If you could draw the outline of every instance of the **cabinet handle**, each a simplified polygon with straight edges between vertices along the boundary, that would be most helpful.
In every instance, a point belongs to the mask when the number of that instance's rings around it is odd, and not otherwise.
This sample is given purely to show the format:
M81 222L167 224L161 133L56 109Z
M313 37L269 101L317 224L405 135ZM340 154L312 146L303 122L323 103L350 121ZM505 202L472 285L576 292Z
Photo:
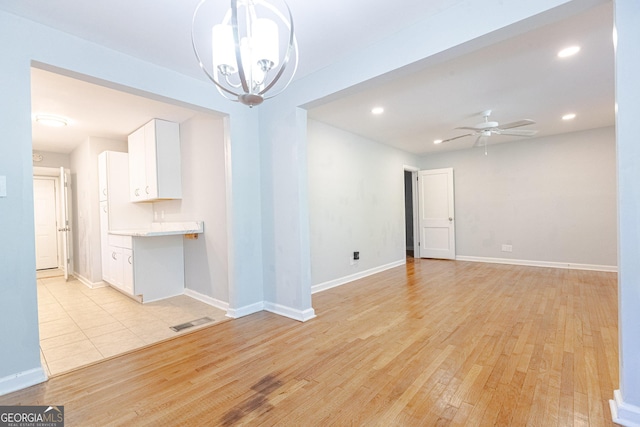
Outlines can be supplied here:
M134 193L136 197L137 196L140 196L139 191L139 189L136 189Z
M131 266L132 264L132 256L129 256L128 258L128 262Z
M107 194L107 190L105 187L102 192L104 193L102 194L106 196Z
M150 194L149 191L149 186L146 186L145 191L147 195Z
M117 260L117 254L114 252L112 252L112 259Z
M103 206L103 212L107 213L107 206Z

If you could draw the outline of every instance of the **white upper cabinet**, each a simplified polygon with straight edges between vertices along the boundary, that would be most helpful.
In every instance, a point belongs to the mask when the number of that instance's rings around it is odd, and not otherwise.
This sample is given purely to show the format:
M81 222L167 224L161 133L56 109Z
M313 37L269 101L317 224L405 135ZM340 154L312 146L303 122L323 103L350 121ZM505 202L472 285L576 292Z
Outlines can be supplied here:
M182 198L181 185L181 170L179 124L155 118L130 135L128 139L130 191L130 200L134 202L175 199Z
M107 166L107 155L101 155L98 157L99 185L99 201L102 202L107 200L108 195Z

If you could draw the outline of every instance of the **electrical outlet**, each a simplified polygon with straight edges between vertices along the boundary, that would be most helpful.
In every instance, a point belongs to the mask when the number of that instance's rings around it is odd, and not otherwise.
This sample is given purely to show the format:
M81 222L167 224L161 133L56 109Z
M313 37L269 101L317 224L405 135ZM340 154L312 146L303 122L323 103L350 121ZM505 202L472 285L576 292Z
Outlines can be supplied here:
M501 247L502 252L512 252L513 248L512 249L512 245L506 244L502 244L502 249Z
M350 258L350 265L354 265L358 264L359 260L359 252L355 250Z

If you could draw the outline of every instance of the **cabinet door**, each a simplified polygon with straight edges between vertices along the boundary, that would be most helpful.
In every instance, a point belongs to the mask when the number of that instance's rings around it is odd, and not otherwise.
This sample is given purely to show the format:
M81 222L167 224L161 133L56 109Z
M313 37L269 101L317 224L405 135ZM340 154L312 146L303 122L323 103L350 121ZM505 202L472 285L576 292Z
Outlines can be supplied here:
M179 124L158 119L154 119L129 136L129 158L130 200L135 202L164 199L178 199L182 198L181 185L181 169Z
M102 201L100 204L100 226L101 248L101 253L102 279L105 281L110 282L110 258L111 254L109 250L108 237L108 202Z
M182 196L181 171L181 153L179 124L172 122L161 120L155 120L156 170L157 194L159 199L180 199Z
M143 127L131 134L128 138L129 168L129 177L130 199L132 202L141 201L147 199L145 195L146 168L145 139L145 128Z
M133 251L130 249L122 249L123 263L123 280L122 289L126 292L132 295L134 294L134 274L133 255Z
M123 252L122 248L111 246L109 248L109 263L110 261L109 270L109 275L110 279L109 283L121 289L123 288Z
M104 152L99 155L98 160L99 182L99 201L101 202L107 200L107 154L108 153Z
M158 182L157 178L158 174L156 138L157 138L156 127L156 120L153 120L144 126L144 142L145 151L144 155L145 169L145 178L144 197L147 199L158 199Z

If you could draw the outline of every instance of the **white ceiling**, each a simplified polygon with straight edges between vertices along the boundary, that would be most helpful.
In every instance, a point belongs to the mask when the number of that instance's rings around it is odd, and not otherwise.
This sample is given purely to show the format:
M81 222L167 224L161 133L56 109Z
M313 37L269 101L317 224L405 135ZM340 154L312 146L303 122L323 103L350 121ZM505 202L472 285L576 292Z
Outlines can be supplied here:
M51 127L32 121L32 138L34 150L61 153L70 153L79 144L85 141L89 136L120 140L125 140L128 135L153 118L158 118L181 123L195 116L198 112L191 109L123 92L32 67L32 116L54 113L70 120L69 125L64 127Z
M459 126L473 126L482 122L481 111L492 109L491 120L506 123L522 119L533 119L537 124L519 128L538 130L536 137L614 125L614 63L612 33L612 5L608 3L561 22L538 29L443 63L430 66L410 75L384 83L373 89L368 81L366 89L314 108L309 111L310 117L363 136L417 154L472 147L477 137L469 137L438 145L433 144L434 139L446 139L470 132L453 129ZM562 59L557 57L557 52L569 45L578 45L582 48L576 56ZM489 139L491 143L509 142L523 137L493 136ZM371 108L378 105L384 107L385 113L378 116L371 115ZM576 119L564 122L561 118L566 113L576 113Z
M479 123L481 110L493 109L492 119L504 123L525 118L534 119L538 124L526 128L538 129L541 136L614 124L613 50L612 45L612 4L607 3L569 20L540 29L438 65L432 65L414 74L386 82L373 89L349 91L349 95L309 109L311 117L377 141L419 154L431 151L471 147L475 138L465 138L435 147L431 140L459 135L454 127ZM205 80L192 53L190 38L191 16L198 1L104 0L2 0L0 9L10 12L194 77ZM56 113L72 118L74 126L45 130L34 124L34 150L68 152L89 135L120 139L151 117L162 117L180 122L197 113L188 109L146 99L34 69L32 99L34 112ZM463 0L373 2L363 0L311 2L307 0L289 0L301 53L297 79L313 72L416 21ZM582 50L577 56L563 60L556 59L556 51L570 43L581 44ZM372 117L369 109L377 104L385 106L385 115ZM579 115L572 123L561 122L560 115L572 111ZM495 136L491 142L507 142L507 137ZM219 96L213 89L212 96Z

